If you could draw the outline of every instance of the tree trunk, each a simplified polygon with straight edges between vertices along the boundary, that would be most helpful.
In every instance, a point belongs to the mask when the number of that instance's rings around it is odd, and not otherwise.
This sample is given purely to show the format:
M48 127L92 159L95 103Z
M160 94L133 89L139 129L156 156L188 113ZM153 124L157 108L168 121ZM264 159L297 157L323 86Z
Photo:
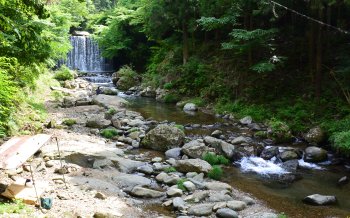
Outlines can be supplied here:
M316 53L316 62L315 81L315 95L318 100L319 100L321 95L322 77L322 46L322 33L323 35L322 27L323 26L319 25L317 31L318 35L317 33ZM323 17L323 8L319 8L319 18L322 19Z
M189 45L188 34L187 25L184 20L182 24L183 38L183 62L184 66L188 61L189 57Z

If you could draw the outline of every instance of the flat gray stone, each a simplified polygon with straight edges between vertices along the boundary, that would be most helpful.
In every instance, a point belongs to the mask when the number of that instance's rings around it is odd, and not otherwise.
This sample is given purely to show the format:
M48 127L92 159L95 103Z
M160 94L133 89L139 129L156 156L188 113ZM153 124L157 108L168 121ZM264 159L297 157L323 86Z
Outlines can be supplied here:
M135 187L134 187L130 193L132 195L137 197L146 198L158 198L164 196L164 193L159 191L154 190L141 187L137 186Z
M220 208L222 209L218 209L216 213L216 216L219 218L238 218L238 214L233 210L228 208Z

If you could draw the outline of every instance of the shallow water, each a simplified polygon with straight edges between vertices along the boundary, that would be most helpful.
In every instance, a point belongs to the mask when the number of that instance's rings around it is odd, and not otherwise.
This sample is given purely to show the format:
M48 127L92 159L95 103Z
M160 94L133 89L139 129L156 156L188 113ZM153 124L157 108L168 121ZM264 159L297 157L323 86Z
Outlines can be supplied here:
M270 207L280 212L284 212L289 217L345 217L350 216L350 184L340 187L337 186L338 179L344 176L350 177L350 172L346 170L344 166L328 166L310 165L301 161L301 164L314 169L303 169L298 171L303 178L289 185L272 182L267 178L270 173L286 173L281 168L271 162L265 162L257 158L255 158L251 167L256 170L243 170L239 168L233 167L227 170L227 176L222 180L244 191L252 194L264 202ZM179 108L172 104L157 103L154 99L137 97L123 96L130 102L129 109L139 112L146 118L152 118L158 121L162 121L166 120L184 125L189 124L195 124L208 125L226 121L212 115L199 112L192 114L185 113ZM339 204L332 206L310 206L302 203L302 199L307 196L315 193L327 195L336 195ZM199 128L191 130L186 130L186 134L194 137L200 135L208 135L214 130L223 128L227 131L238 132L238 127L219 125L218 129L214 127L208 128Z

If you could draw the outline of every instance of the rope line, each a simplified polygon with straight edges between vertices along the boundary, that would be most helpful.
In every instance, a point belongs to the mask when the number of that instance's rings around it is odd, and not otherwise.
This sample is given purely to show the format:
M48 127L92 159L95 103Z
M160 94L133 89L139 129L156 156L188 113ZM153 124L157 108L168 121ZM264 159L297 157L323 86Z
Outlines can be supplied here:
M314 18L311 17L303 14L293 9L287 7L283 5L272 0L268 1L272 4L273 8L273 11L275 6L278 6L284 9L300 16L307 19L317 23L321 25L327 26L328 27L345 34L350 34L350 32L337 27L331 25L323 22ZM275 16L277 15L276 12L274 12Z

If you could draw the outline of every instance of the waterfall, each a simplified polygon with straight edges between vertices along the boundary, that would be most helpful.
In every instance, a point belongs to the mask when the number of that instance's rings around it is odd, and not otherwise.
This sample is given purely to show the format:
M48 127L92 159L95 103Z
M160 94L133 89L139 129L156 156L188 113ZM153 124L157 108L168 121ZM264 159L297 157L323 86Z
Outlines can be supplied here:
M101 52L96 42L88 36L71 36L70 38L72 49L68 54L67 60L65 63L70 69L74 70L78 70L82 72L108 72L113 71L113 67L110 61L106 59L101 56Z

